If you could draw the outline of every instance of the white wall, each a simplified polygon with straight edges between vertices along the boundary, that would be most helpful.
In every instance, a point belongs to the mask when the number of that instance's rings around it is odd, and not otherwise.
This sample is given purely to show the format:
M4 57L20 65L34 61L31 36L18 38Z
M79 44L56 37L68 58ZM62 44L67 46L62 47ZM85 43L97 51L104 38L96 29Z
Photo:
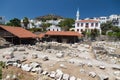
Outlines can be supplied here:
M51 25L51 26L46 29L46 30L53 31L61 31L61 28L57 26L53 25Z
M83 26L81 26L81 22L79 21L80 22L76 21L75 24L75 31L81 33L81 28L84 32L86 28L86 23L88 23L89 26L88 29L95 29L95 28L99 30L101 30L100 26L100 22L97 22L98 24L97 28L95 25L97 23L95 22L90 23L92 22L85 22L84 21ZM76 24L79 23L79 26ZM90 25L93 23L93 26ZM76 30L80 29L79 30L79 31Z

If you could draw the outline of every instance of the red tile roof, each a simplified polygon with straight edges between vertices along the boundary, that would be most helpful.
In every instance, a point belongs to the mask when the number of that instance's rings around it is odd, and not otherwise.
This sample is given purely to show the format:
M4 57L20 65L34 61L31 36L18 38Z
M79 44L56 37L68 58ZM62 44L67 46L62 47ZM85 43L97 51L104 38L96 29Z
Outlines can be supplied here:
M39 38L43 38L45 35L45 33L42 33L38 35Z
M79 33L78 32L68 31L47 31L45 35L58 36L76 36L81 37L83 35Z
M92 20L88 19L90 20L80 20L76 22L81 22L85 23L90 22L100 22L96 20Z
M7 31L20 38L36 38L37 36L31 32L20 27L18 27L6 26L0 25L1 28Z

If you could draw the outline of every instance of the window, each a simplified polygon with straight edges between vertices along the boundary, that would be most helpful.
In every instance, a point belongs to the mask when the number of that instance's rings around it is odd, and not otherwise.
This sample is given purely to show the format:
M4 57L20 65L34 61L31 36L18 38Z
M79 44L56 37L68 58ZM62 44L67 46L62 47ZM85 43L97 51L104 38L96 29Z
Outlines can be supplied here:
M47 30L50 31L50 29Z
M57 30L58 32L58 29Z
M79 29L77 29L77 32L79 32Z
M83 23L81 23L81 27L83 27Z
M83 29L81 29L81 32L83 32Z
M86 23L86 27L88 28L89 27L89 23Z
M91 23L91 27L93 27L93 25L95 24Z
M98 27L98 23L95 23L95 26Z
M54 29L53 30L54 32Z
M77 23L77 27L79 27L79 23Z

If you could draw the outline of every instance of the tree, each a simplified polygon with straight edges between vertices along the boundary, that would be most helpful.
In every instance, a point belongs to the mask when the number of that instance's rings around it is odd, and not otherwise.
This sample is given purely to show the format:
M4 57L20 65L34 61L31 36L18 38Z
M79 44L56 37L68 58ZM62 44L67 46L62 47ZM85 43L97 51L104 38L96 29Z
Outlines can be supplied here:
M99 34L99 30L95 29L90 29L92 30L89 29L84 30L86 31L82 31L82 34L85 38L93 40L96 40L96 36L97 38Z
M120 32L115 32L111 31L113 32L108 32L108 35L107 33L109 40L113 40L114 39L115 40L119 39L120 41Z
M21 24L19 19L17 18L13 18L15 19L11 19L6 25L8 26L12 26L21 27Z
M106 22L108 23L104 23L101 25L102 33L103 35L107 35L111 41L112 38L112 40L115 39L113 40L120 39L120 28L116 26L114 26L113 27L112 22Z
M64 29L65 31L71 29L69 28L75 27L73 25L75 22L75 20L70 18L66 18L60 22L59 23L58 25Z
M104 35L106 35L106 33L108 30L112 30L113 24L112 26L112 22L109 22L101 24L101 28L103 36Z
M40 28L32 28L30 29L29 30L29 31L34 32L41 32L43 30Z
M53 24L47 23L42 23L41 28L42 26L43 31L46 31L46 28L50 26L51 25Z
M119 40L120 40L120 32L116 32L118 33L116 35Z
M114 32L120 32L120 28L116 26L114 26L110 29Z
M91 40L96 40L96 36L97 38L99 34L99 31L96 29L92 29L94 30L91 30Z
M24 17L23 20L23 24L26 30L27 28L28 30L29 19L26 17Z

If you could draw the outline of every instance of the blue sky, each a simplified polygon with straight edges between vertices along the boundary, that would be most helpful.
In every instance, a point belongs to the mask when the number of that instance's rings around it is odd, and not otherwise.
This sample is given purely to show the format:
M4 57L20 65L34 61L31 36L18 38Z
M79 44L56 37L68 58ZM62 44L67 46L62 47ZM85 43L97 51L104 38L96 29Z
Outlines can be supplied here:
M77 8L79 8L80 14L80 18L92 17L107 16L111 15L112 14L120 14L120 0L0 0L0 16L5 16L8 20L16 17L17 18L21 19L22 18L26 16L26 17L31 18L35 18L35 17L44 15L49 14L56 14L64 17L75 18L76 18L76 12Z

